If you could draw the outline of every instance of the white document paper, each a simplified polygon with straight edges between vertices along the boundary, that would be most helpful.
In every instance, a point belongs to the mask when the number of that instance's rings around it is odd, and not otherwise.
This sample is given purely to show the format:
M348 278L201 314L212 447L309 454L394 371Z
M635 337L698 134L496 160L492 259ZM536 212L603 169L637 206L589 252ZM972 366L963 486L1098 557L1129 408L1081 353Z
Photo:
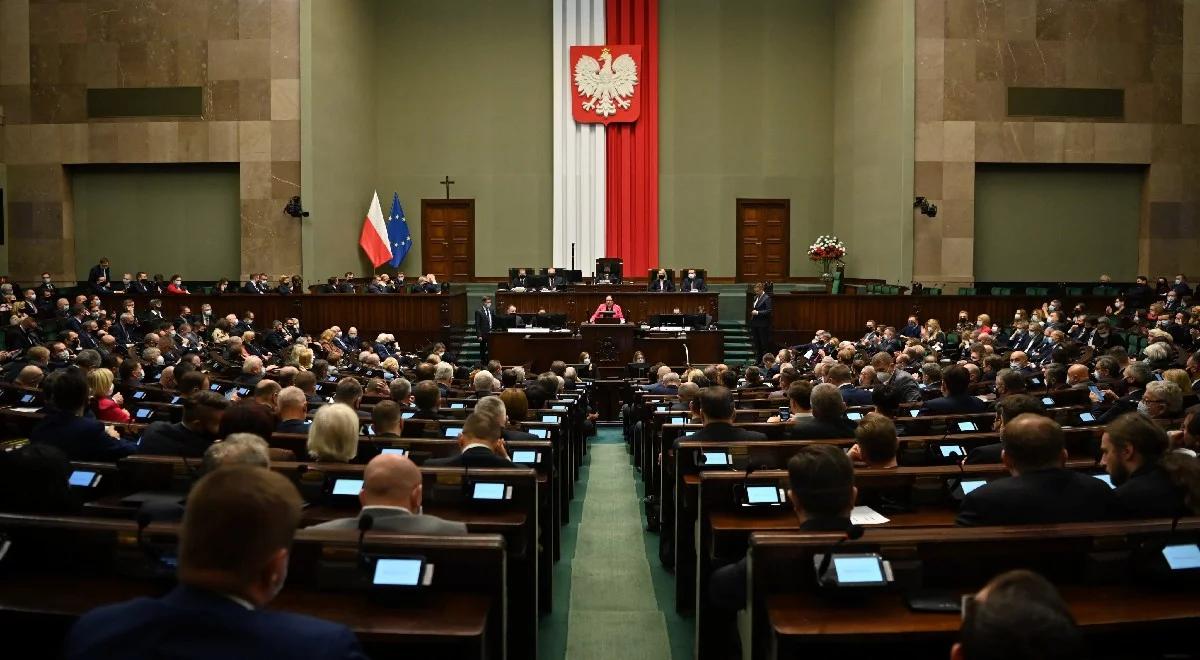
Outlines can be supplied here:
M855 506L850 515L850 520L852 524L859 525L875 525L888 523L890 520L868 506Z

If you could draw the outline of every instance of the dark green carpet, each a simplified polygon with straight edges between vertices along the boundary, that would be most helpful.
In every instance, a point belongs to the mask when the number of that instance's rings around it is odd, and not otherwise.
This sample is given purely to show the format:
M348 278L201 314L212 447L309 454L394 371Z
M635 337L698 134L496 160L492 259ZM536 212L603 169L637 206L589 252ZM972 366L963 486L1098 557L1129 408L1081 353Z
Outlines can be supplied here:
M668 652L672 660L691 658L692 622L675 614L673 604L673 579L657 561L658 536L645 532L641 505L642 489L638 475L631 470L619 428L601 428L584 462L574 501L570 505L570 523L563 529L561 558L554 568L554 611L540 620L540 659L608 657L666 658ZM589 478L594 474L601 480L594 483L590 494L594 499L588 506L584 521L585 503L589 495ZM627 552L640 539L640 553ZM568 656L568 637L572 648Z

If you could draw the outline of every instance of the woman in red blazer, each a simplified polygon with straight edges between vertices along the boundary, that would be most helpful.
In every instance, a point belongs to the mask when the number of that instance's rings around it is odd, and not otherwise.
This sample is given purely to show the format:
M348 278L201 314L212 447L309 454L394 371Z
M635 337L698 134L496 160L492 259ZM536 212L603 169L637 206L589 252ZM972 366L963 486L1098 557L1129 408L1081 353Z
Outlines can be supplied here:
M123 398L120 393L115 393L114 378L112 371L106 368L97 368L87 373L87 379L92 400L92 405L97 419L104 422L127 423L131 420L130 413L122 408Z
M611 295L606 297L605 302L599 305L589 321L593 323L600 317L603 312L613 312L614 316L624 322L623 312L620 306L615 304Z
M169 295L189 295L190 293L183 284L180 274L174 274L166 289L166 293Z

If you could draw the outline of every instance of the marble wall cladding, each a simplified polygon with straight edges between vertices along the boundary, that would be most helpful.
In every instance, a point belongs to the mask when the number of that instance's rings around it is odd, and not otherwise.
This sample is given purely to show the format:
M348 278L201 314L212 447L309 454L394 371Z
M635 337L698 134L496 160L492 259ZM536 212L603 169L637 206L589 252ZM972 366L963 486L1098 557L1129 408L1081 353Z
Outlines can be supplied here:
M14 277L26 279L47 268L59 279L75 280L71 192L64 164L241 162L242 273L300 271L300 225L281 211L289 197L300 194L299 103L299 0L158 0L149 3L124 0L0 0L0 107L4 108L3 155L9 166L9 215L14 218L10 265ZM96 120L86 118L87 88L197 86L204 88L202 116Z
M1142 220L1139 269L1154 275L1182 270L1198 274L1195 256L1200 246L1200 0L916 0L916 129L914 193L931 198L943 211L935 221L914 222L914 278L929 284L973 283L974 173L975 163L1050 163L1148 164ZM1121 88L1125 94L1124 117L1119 121L1007 116L1007 87Z

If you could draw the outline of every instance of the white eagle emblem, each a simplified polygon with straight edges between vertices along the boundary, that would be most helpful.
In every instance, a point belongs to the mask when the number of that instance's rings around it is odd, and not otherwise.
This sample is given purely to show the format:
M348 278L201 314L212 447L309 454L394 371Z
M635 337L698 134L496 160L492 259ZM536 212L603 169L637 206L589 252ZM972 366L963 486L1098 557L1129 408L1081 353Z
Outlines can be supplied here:
M606 118L615 114L618 108L629 109L634 88L638 82L637 62L628 54L622 54L614 60L609 50L606 48L601 51L599 63L594 57L586 55L581 56L574 66L574 80L579 95L588 99L582 102L583 109Z

